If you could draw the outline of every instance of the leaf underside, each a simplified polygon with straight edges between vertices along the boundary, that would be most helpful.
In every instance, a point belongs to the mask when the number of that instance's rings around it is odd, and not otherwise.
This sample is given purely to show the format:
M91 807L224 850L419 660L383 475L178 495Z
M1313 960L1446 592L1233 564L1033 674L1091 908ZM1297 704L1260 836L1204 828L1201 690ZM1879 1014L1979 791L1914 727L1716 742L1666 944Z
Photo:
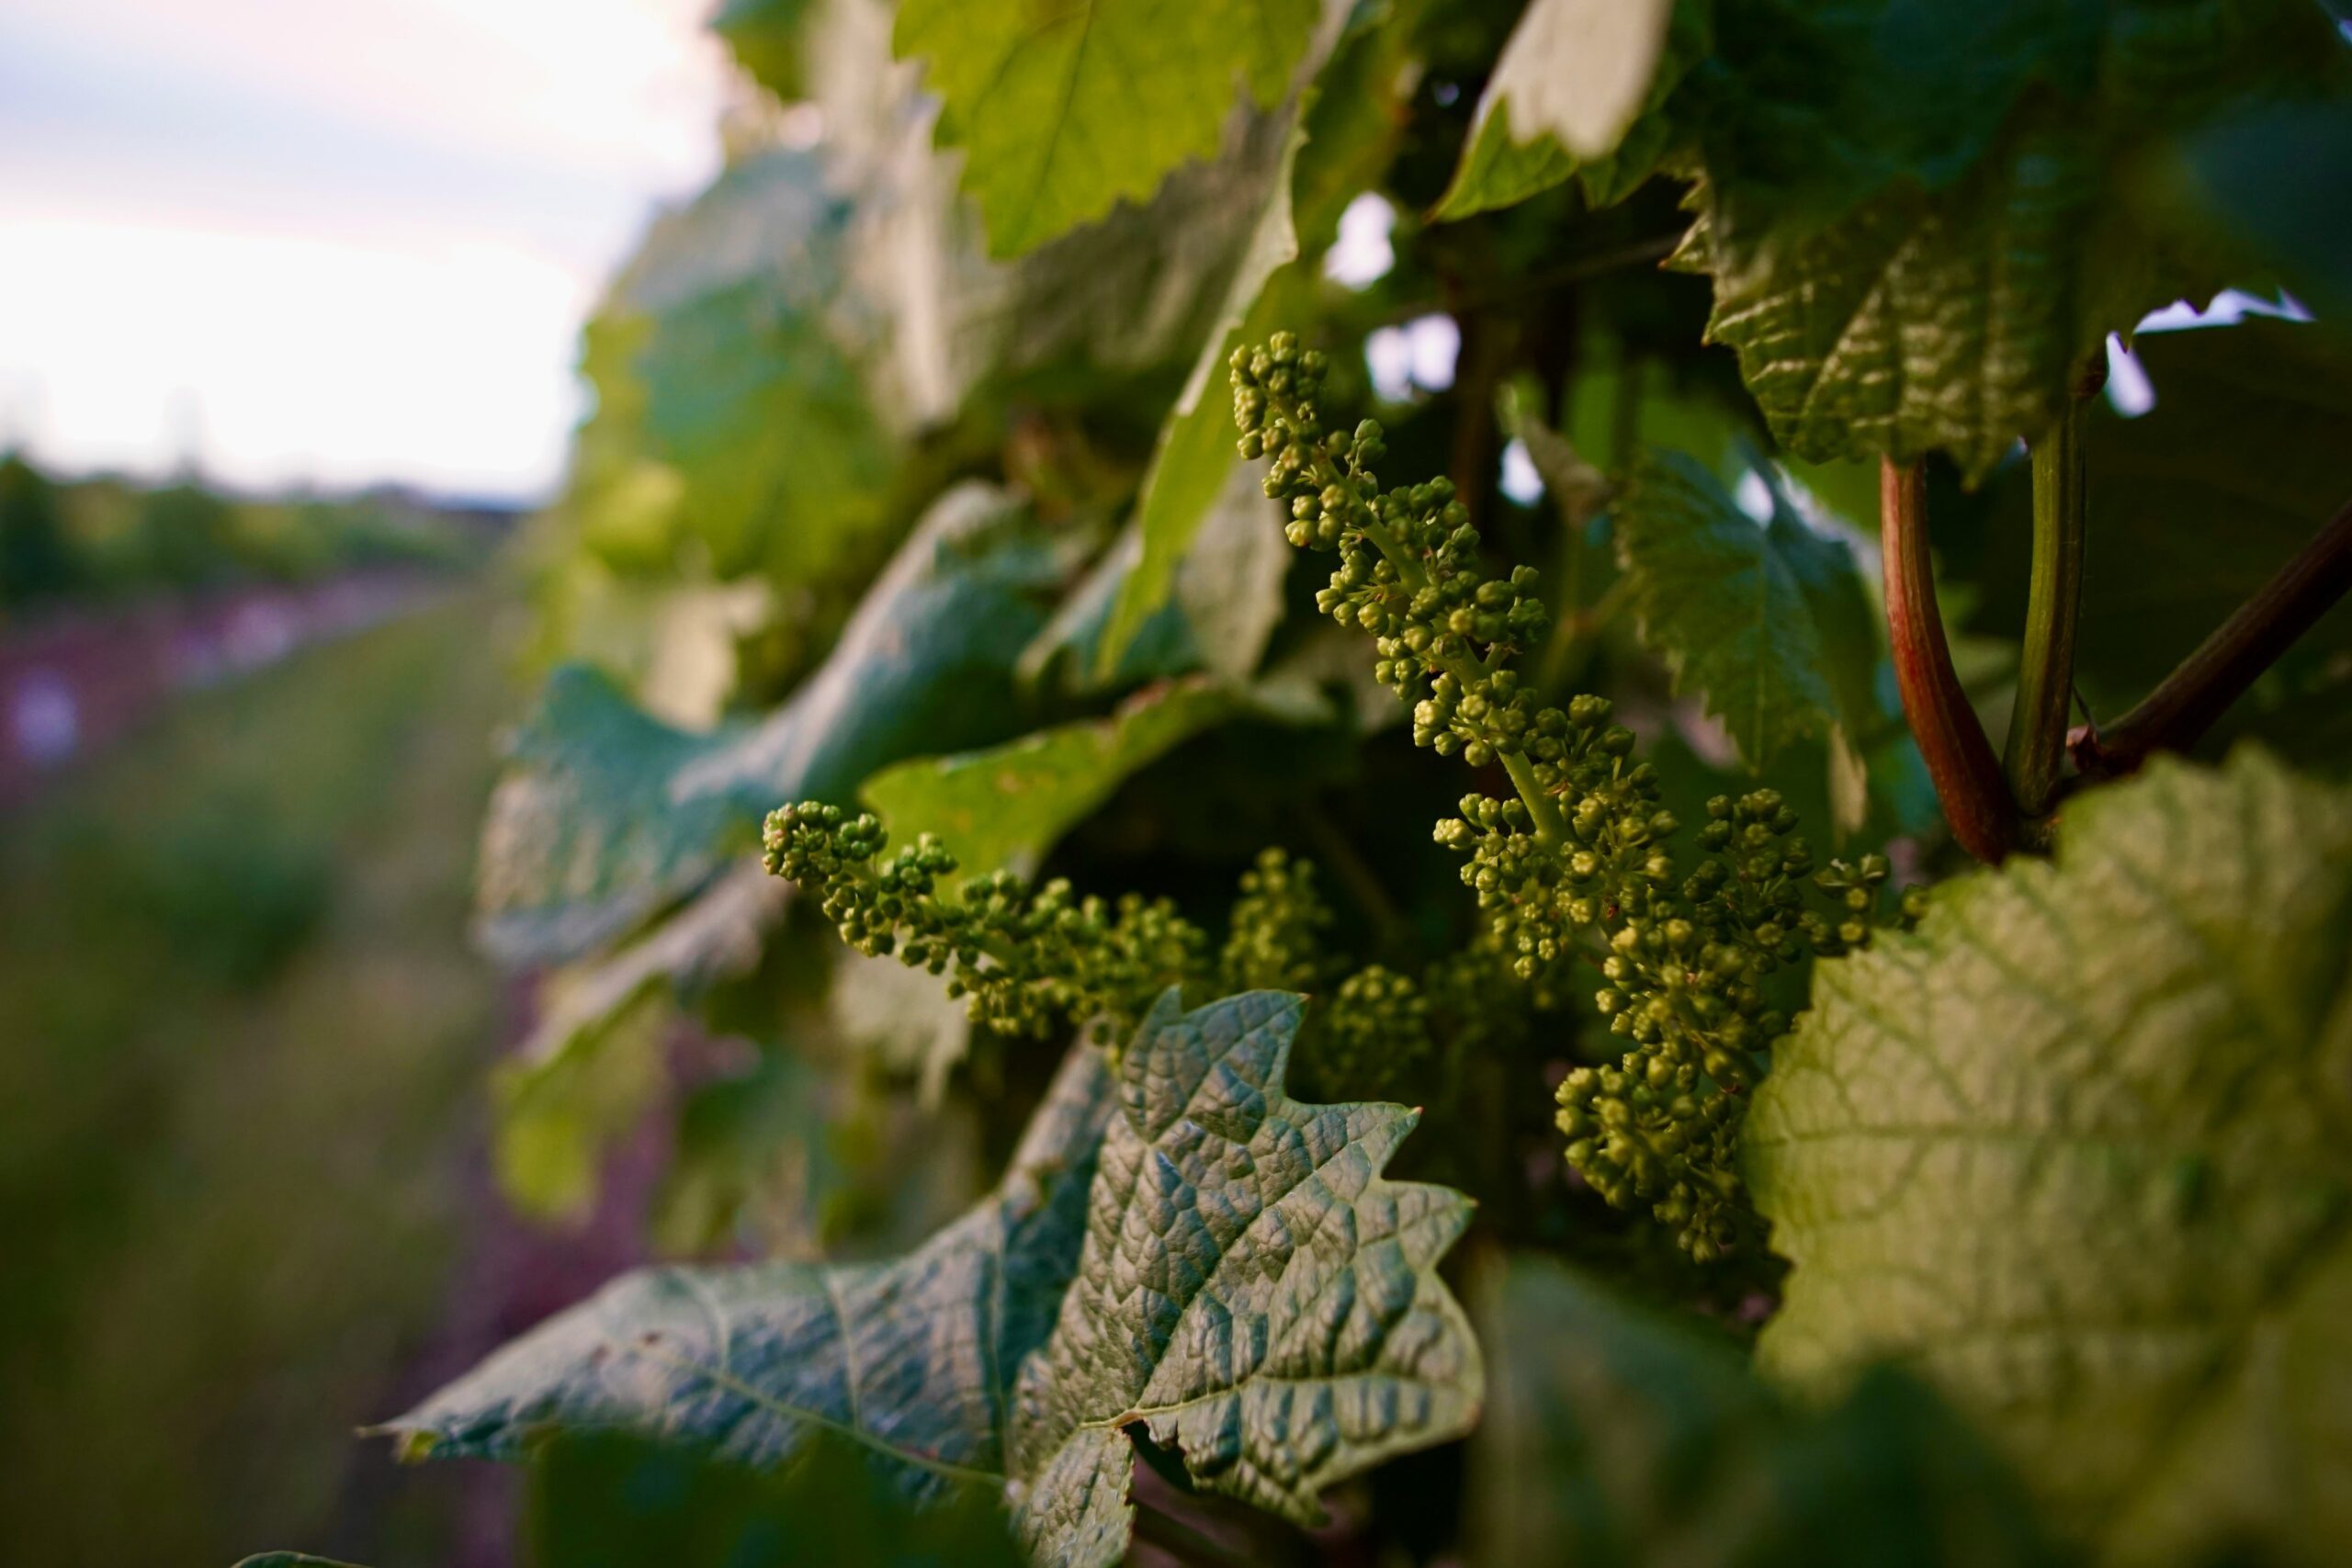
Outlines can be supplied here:
M1748 1179L1794 1274L1760 1351L1770 1369L1804 1382L1833 1380L1879 1358L1898 1357L1924 1371L2006 1446L2067 1528L2118 1562L2196 1560L2226 1545L2274 1562L2329 1562L2352 1528L2352 792L2301 780L2250 747L2218 772L2169 761L2070 806L2055 863L2022 861L1946 886L1917 935L1883 935L1870 952L1819 967L1813 1011L1781 1049L1744 1134Z
M1078 1256L1096 1150L1112 1106L1113 1078L1096 1053L1078 1048L1065 1063L996 1193L900 1260L865 1265L771 1264L649 1269L629 1275L497 1352L478 1369L385 1427L412 1456L516 1458L550 1432L622 1428L693 1442L729 1460L764 1468L789 1463L819 1432L859 1444L910 1494L925 1496L949 1482L993 1480L1003 1472L1004 1423L1015 1367L1046 1336Z

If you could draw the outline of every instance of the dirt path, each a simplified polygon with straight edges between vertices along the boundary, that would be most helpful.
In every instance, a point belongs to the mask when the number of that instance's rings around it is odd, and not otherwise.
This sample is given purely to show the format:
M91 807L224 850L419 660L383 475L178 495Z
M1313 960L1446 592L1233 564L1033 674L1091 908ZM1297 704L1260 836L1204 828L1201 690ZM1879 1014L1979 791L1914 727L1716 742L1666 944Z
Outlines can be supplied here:
M220 683L275 663L298 649L356 632L422 607L453 590L447 577L408 570L378 570L299 586L259 585L185 598L163 598L52 614L29 623L0 628L0 808L21 803L66 765L103 750L180 693Z

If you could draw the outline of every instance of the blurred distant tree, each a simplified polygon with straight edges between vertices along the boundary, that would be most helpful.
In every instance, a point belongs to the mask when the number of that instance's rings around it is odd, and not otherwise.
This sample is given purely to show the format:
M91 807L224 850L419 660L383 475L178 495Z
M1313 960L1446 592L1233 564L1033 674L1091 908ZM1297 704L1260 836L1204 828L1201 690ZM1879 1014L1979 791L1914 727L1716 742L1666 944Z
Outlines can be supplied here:
M176 586L194 586L220 580L226 573L232 558L233 511L227 501L187 479L149 494L142 510L141 529L151 572L161 581Z
M81 576L64 527L54 485L18 453L0 458L0 604L15 604L69 591Z

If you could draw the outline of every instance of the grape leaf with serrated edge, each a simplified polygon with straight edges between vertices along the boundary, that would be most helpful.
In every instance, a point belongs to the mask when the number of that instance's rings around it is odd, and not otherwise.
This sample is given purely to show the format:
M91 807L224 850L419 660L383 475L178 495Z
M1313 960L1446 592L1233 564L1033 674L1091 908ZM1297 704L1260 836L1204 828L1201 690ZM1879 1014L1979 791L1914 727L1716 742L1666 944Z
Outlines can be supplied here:
M1045 1338L1078 1258L1099 1141L1112 1109L1113 1078L1097 1054L1083 1046L1071 1050L995 1193L908 1256L888 1263L826 1265L783 1263L650 1269L628 1275L503 1348L469 1373L379 1430L400 1438L406 1457L518 1458L548 1430L625 1427L691 1440L729 1459L763 1467L788 1462L813 1432L831 1432L865 1446L916 1495L938 1481L989 1480L1001 1473L1013 1375L1023 1356Z
M1750 519L1698 463L1681 454L1652 451L1638 460L1614 513L1618 550L1644 639L1665 658L1679 691L1697 690L1728 729L1751 768L1763 768L1787 743L1838 727L1858 734L1874 724L1879 713L1870 687L1879 658L1872 614L1849 547L1803 523L1775 489L1770 522Z
M1119 199L1143 199L1176 165L1211 153L1240 89L1260 106L1280 99L1317 24L1320 0L1081 0L1063 7L1007 6L993 0L908 0L898 10L894 43L899 57L924 61L927 85L943 99L939 138L967 150L963 184L979 205L992 255L1014 256L1106 211Z
M1283 1092L1284 1070L1305 998L1281 992L1247 992L1186 1013L1173 990L1161 997L1122 1055L1118 1116L1106 1134L1078 1269L1053 1333L1022 1373L1011 1443L1017 1526L1035 1555L1057 1568L1102 1568L1125 1553L1133 1510L1127 1494L1135 1450L1121 1427L1140 1422L1159 1443L1178 1449L1194 1483L1307 1524L1319 1519L1318 1491L1387 1458L1464 1433L1476 1421L1482 1376L1476 1337L1435 1267L1468 1222L1470 1200L1444 1187L1390 1181L1381 1171L1419 1113L1390 1104L1304 1105Z

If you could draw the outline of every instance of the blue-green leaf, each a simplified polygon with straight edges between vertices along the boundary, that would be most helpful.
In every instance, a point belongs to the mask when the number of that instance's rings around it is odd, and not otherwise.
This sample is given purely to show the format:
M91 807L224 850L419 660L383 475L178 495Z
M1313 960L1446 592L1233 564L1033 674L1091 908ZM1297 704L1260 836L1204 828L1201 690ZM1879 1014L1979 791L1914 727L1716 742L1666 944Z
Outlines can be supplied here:
M534 718L522 728L486 825L481 886L482 941L506 963L541 963L591 953L707 883L731 856L755 844L758 820L780 800L810 797L846 801L871 773L907 755L976 744L1002 735L1014 713L1012 666L1045 618L1045 603L1068 572L1063 551L1018 508L983 487L967 486L940 500L871 590L826 660L786 705L765 720L695 736L668 728L639 712L609 680L582 667L558 671Z
M1044 1340L1078 1258L1097 1148L1112 1107L1113 1079L1097 1054L1080 1047L1069 1054L995 1194L902 1259L849 1266L787 1263L652 1269L628 1275L525 1336L381 1430L400 1438L405 1456L516 1458L560 1432L620 1428L687 1441L736 1461L768 1469L787 1464L818 1435L831 1433L865 1448L878 1468L915 1497L1001 1475L1012 1381L1024 1356Z

